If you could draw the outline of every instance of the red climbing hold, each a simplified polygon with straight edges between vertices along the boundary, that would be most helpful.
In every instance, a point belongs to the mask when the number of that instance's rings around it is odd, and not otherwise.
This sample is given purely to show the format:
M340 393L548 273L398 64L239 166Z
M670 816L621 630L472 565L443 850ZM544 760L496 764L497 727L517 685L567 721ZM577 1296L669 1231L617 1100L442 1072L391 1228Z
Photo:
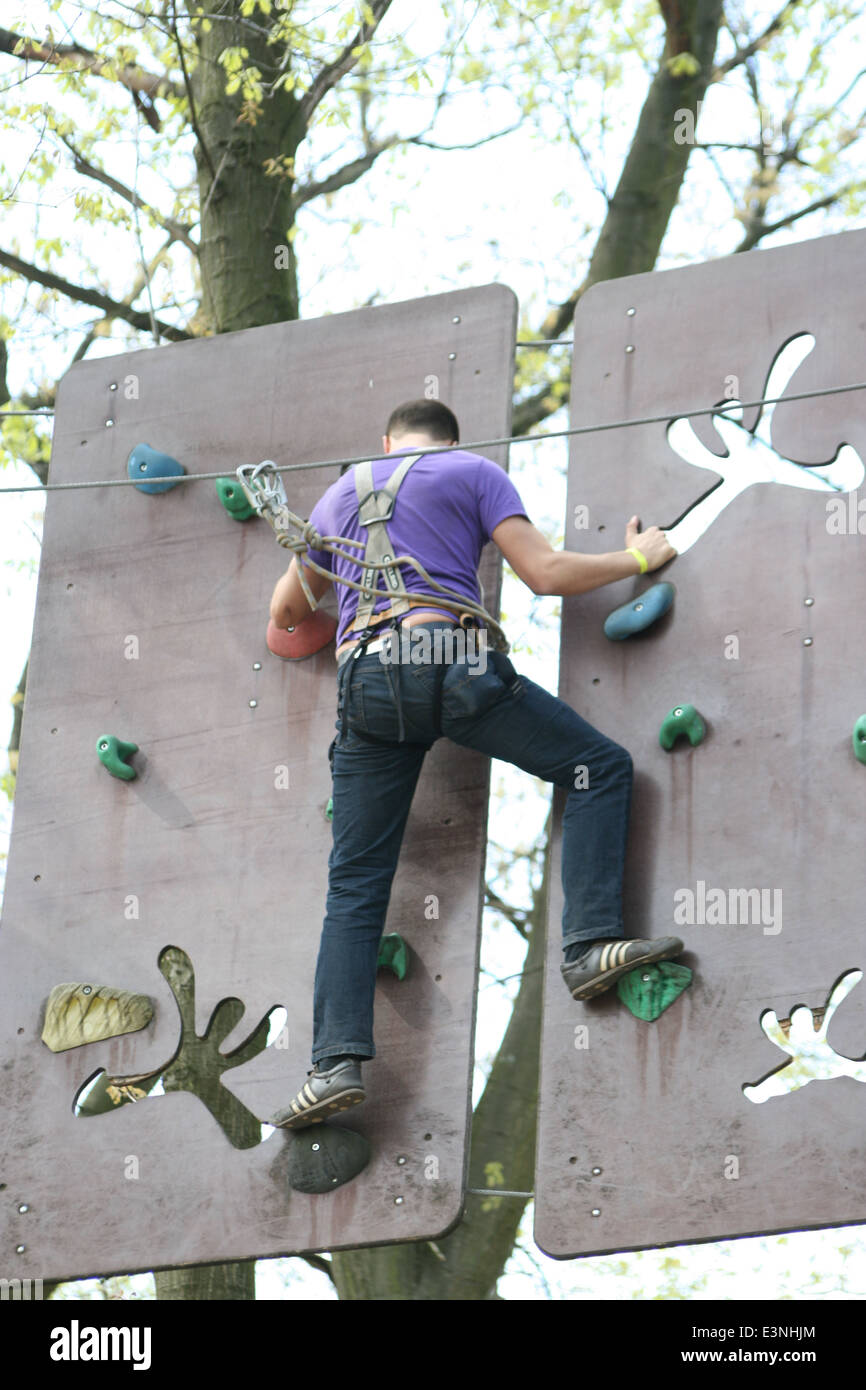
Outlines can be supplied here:
M302 660L320 651L334 639L337 628L337 621L327 613L321 610L317 610L294 629L278 628L273 620L269 621L266 638L268 649L274 654L285 660Z

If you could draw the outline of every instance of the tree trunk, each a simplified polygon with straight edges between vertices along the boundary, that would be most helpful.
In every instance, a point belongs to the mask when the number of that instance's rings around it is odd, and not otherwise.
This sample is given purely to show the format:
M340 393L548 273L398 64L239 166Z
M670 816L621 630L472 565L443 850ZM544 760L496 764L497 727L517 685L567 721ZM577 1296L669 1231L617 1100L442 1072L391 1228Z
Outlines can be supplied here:
M245 101L242 91L226 95L226 68L217 60L224 49L244 47L250 55L244 62L257 66L266 82L276 78L280 47L266 44L267 18L258 8L247 18L241 18L242 0L226 0L223 17L209 16L207 26L197 23L198 59L191 81L201 215L200 260L204 318L210 332L219 334L298 318L297 268L292 241L294 217L292 202L294 155L306 132L296 99L282 89L257 101Z
M693 144L675 140L677 110L696 111L709 86L723 7L722 0L692 0L688 5L665 0L660 5L667 25L665 47L658 69L651 82L617 188L613 195L584 280L565 301L547 316L539 332L542 338L558 338L572 323L579 299L594 283L653 270L672 215L679 200ZM514 412L514 434L524 434L569 400L570 379L566 374L558 397L551 382L522 401ZM699 65L697 71L677 73L668 66L690 54Z
M496 1284L511 1254L527 1200L517 1198L468 1196L464 1217L452 1233L436 1242L408 1244L334 1253L330 1270L341 1300L483 1301L496 1298ZM544 953L550 858L547 852L542 880L534 896L527 924L529 942L519 992L495 1062L473 1118L468 1187L488 1187L531 1193L534 1167ZM550 816L544 834L549 842Z

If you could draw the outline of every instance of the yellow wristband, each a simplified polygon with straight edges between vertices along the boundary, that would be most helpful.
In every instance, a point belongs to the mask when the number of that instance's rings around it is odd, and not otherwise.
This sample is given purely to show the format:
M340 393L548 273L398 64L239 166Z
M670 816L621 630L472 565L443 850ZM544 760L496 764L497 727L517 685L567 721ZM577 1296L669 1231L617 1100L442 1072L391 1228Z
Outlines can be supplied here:
M626 551L636 557L640 566L640 573L642 574L646 572L648 568L648 564L645 556L637 548L631 547Z

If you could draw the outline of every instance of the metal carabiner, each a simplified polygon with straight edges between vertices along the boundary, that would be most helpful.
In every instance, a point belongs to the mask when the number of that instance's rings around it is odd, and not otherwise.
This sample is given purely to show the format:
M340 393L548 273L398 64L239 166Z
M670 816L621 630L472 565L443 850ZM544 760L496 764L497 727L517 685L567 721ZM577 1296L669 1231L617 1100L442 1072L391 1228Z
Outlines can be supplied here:
M256 465L247 464L239 466L236 471L236 476L250 503L259 515L268 520L275 530L287 531L289 525L288 508L288 501L283 482L274 460L265 460Z

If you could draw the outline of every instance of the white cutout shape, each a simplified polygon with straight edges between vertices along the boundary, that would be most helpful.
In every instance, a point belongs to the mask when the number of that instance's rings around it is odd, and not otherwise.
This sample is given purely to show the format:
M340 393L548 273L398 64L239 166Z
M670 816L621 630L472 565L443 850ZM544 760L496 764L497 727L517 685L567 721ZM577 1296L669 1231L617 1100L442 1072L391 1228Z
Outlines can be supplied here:
M779 455L771 445L771 426L775 404L763 406L752 430L745 429L741 423L744 407L734 399L725 411L711 417L714 426L726 447L726 456L717 456L700 441L686 417L676 418L667 428L668 445L687 463L722 475L722 482L695 503L677 523L666 530L667 538L680 555L685 553L739 494L756 483L772 482L809 489L834 492L851 492L864 480L864 463L851 445L842 445L829 463L809 466L798 464ZM796 371L816 343L812 334L800 334L781 348L773 361L763 393L764 398L781 397Z
M789 1019L779 1020L774 1011L768 1010L761 1016L761 1026L768 1039L793 1059L781 1068L767 1075L754 1085L743 1085L743 1096L755 1103L762 1103L771 1097L784 1095L801 1088L813 1080L827 1080L842 1076L866 1083L866 1058L852 1059L835 1052L827 1040L828 1028L836 1009L863 977L863 971L853 969L843 976L832 991L825 1008L813 1010L803 1004L793 1009Z

